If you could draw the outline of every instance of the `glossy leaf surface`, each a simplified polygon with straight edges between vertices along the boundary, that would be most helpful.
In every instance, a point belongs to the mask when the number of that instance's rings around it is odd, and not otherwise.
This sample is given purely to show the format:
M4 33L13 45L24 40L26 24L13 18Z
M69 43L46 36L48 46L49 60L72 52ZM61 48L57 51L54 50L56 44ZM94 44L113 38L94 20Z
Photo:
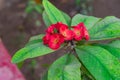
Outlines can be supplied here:
M81 80L81 76L80 78L81 75L80 72L81 74L80 69L80 65L79 61L75 58L75 56L68 54L66 54L66 55L60 58L54 62L51 66L48 71L48 80Z
M17 51L13 57L12 60L13 63L17 63L26 59L31 58L37 57L40 56L53 52L55 50L51 50L48 46L47 48L44 44L43 46L43 43L38 43L36 44L32 44L34 45L27 46Z
M85 66L88 70L93 76L96 80L119 80L120 78L120 64L119 60L108 51L105 49L98 46L80 46L76 48L77 53L80 59Z
M45 7L45 12L46 12L49 18L53 25L54 24L58 22L63 22L65 24L69 25L68 21L67 20L64 16L62 12L53 5L47 0L44 0L43 3L44 9Z

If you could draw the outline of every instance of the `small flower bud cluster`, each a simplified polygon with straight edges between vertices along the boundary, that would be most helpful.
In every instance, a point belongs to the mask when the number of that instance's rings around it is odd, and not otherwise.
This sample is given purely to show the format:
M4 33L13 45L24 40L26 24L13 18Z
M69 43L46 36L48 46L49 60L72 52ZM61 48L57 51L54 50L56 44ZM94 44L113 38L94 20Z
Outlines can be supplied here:
M85 23L79 23L78 25L71 27L71 29L69 29L69 27L66 25L60 22L59 22L55 24L53 24L47 28L46 33L47 34L43 37L43 41L44 45L48 45L51 49L55 50L59 48L61 44L65 42L66 41L71 41L72 40L79 41L83 39L89 40L89 35L87 30L84 24Z

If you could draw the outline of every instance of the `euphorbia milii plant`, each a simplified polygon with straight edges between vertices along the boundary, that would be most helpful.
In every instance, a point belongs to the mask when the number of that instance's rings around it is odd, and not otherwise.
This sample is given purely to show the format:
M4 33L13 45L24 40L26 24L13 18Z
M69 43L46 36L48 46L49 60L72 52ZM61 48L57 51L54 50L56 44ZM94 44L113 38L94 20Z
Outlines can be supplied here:
M120 80L120 39L119 41L120 35L120 19L113 16L108 16L104 18L100 18L78 14L71 18L65 13L61 11L58 9L47 0L43 0L44 11L43 14L43 19L47 27L45 33L46 34L41 34L37 36L32 37L29 41L25 46L25 47L17 51L13 57L12 60L13 63L17 63L29 58L32 58L49 54L55 51L60 49L64 49L68 50L69 51L65 51L65 55L64 55L55 61L49 68L45 75L41 80ZM65 49L67 48L69 48L70 49Z

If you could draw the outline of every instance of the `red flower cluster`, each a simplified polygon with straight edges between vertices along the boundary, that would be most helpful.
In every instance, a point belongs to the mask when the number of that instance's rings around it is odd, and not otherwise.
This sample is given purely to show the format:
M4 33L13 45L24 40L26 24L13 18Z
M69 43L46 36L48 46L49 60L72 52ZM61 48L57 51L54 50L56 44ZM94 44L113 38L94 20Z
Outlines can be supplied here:
M80 23L76 26L73 26L70 30L68 26L60 22L59 22L55 24L53 24L46 30L46 34L43 38L43 40L44 44L49 46L51 49L55 49L54 50L59 48L61 44L65 41L69 41L74 40L79 41L83 39L84 38L87 40L89 40L89 35L87 30L84 24L85 23Z

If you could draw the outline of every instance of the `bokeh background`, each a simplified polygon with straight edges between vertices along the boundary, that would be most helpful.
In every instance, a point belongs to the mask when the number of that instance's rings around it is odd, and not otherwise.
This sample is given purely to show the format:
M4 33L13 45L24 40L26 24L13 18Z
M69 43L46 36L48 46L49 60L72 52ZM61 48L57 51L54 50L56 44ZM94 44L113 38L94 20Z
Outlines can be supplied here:
M34 11L31 13L26 13L26 7L27 7L30 0L0 0L0 37L3 41L5 45L10 53L11 57L18 49L22 48L29 39L31 36L39 34L44 33L46 27L42 19L42 15L39 13L35 11ZM120 0L50 0L54 5L63 11L67 13L72 17L76 14L79 13L90 15L98 17L102 17L102 18L106 16L115 16L120 18ZM56 59L61 56L64 51L60 50L58 55L58 52L41 57L40 57L33 59L29 59L23 62L18 64L19 67L21 71L24 75L26 79L27 80L40 80L41 77L48 68L52 62Z

